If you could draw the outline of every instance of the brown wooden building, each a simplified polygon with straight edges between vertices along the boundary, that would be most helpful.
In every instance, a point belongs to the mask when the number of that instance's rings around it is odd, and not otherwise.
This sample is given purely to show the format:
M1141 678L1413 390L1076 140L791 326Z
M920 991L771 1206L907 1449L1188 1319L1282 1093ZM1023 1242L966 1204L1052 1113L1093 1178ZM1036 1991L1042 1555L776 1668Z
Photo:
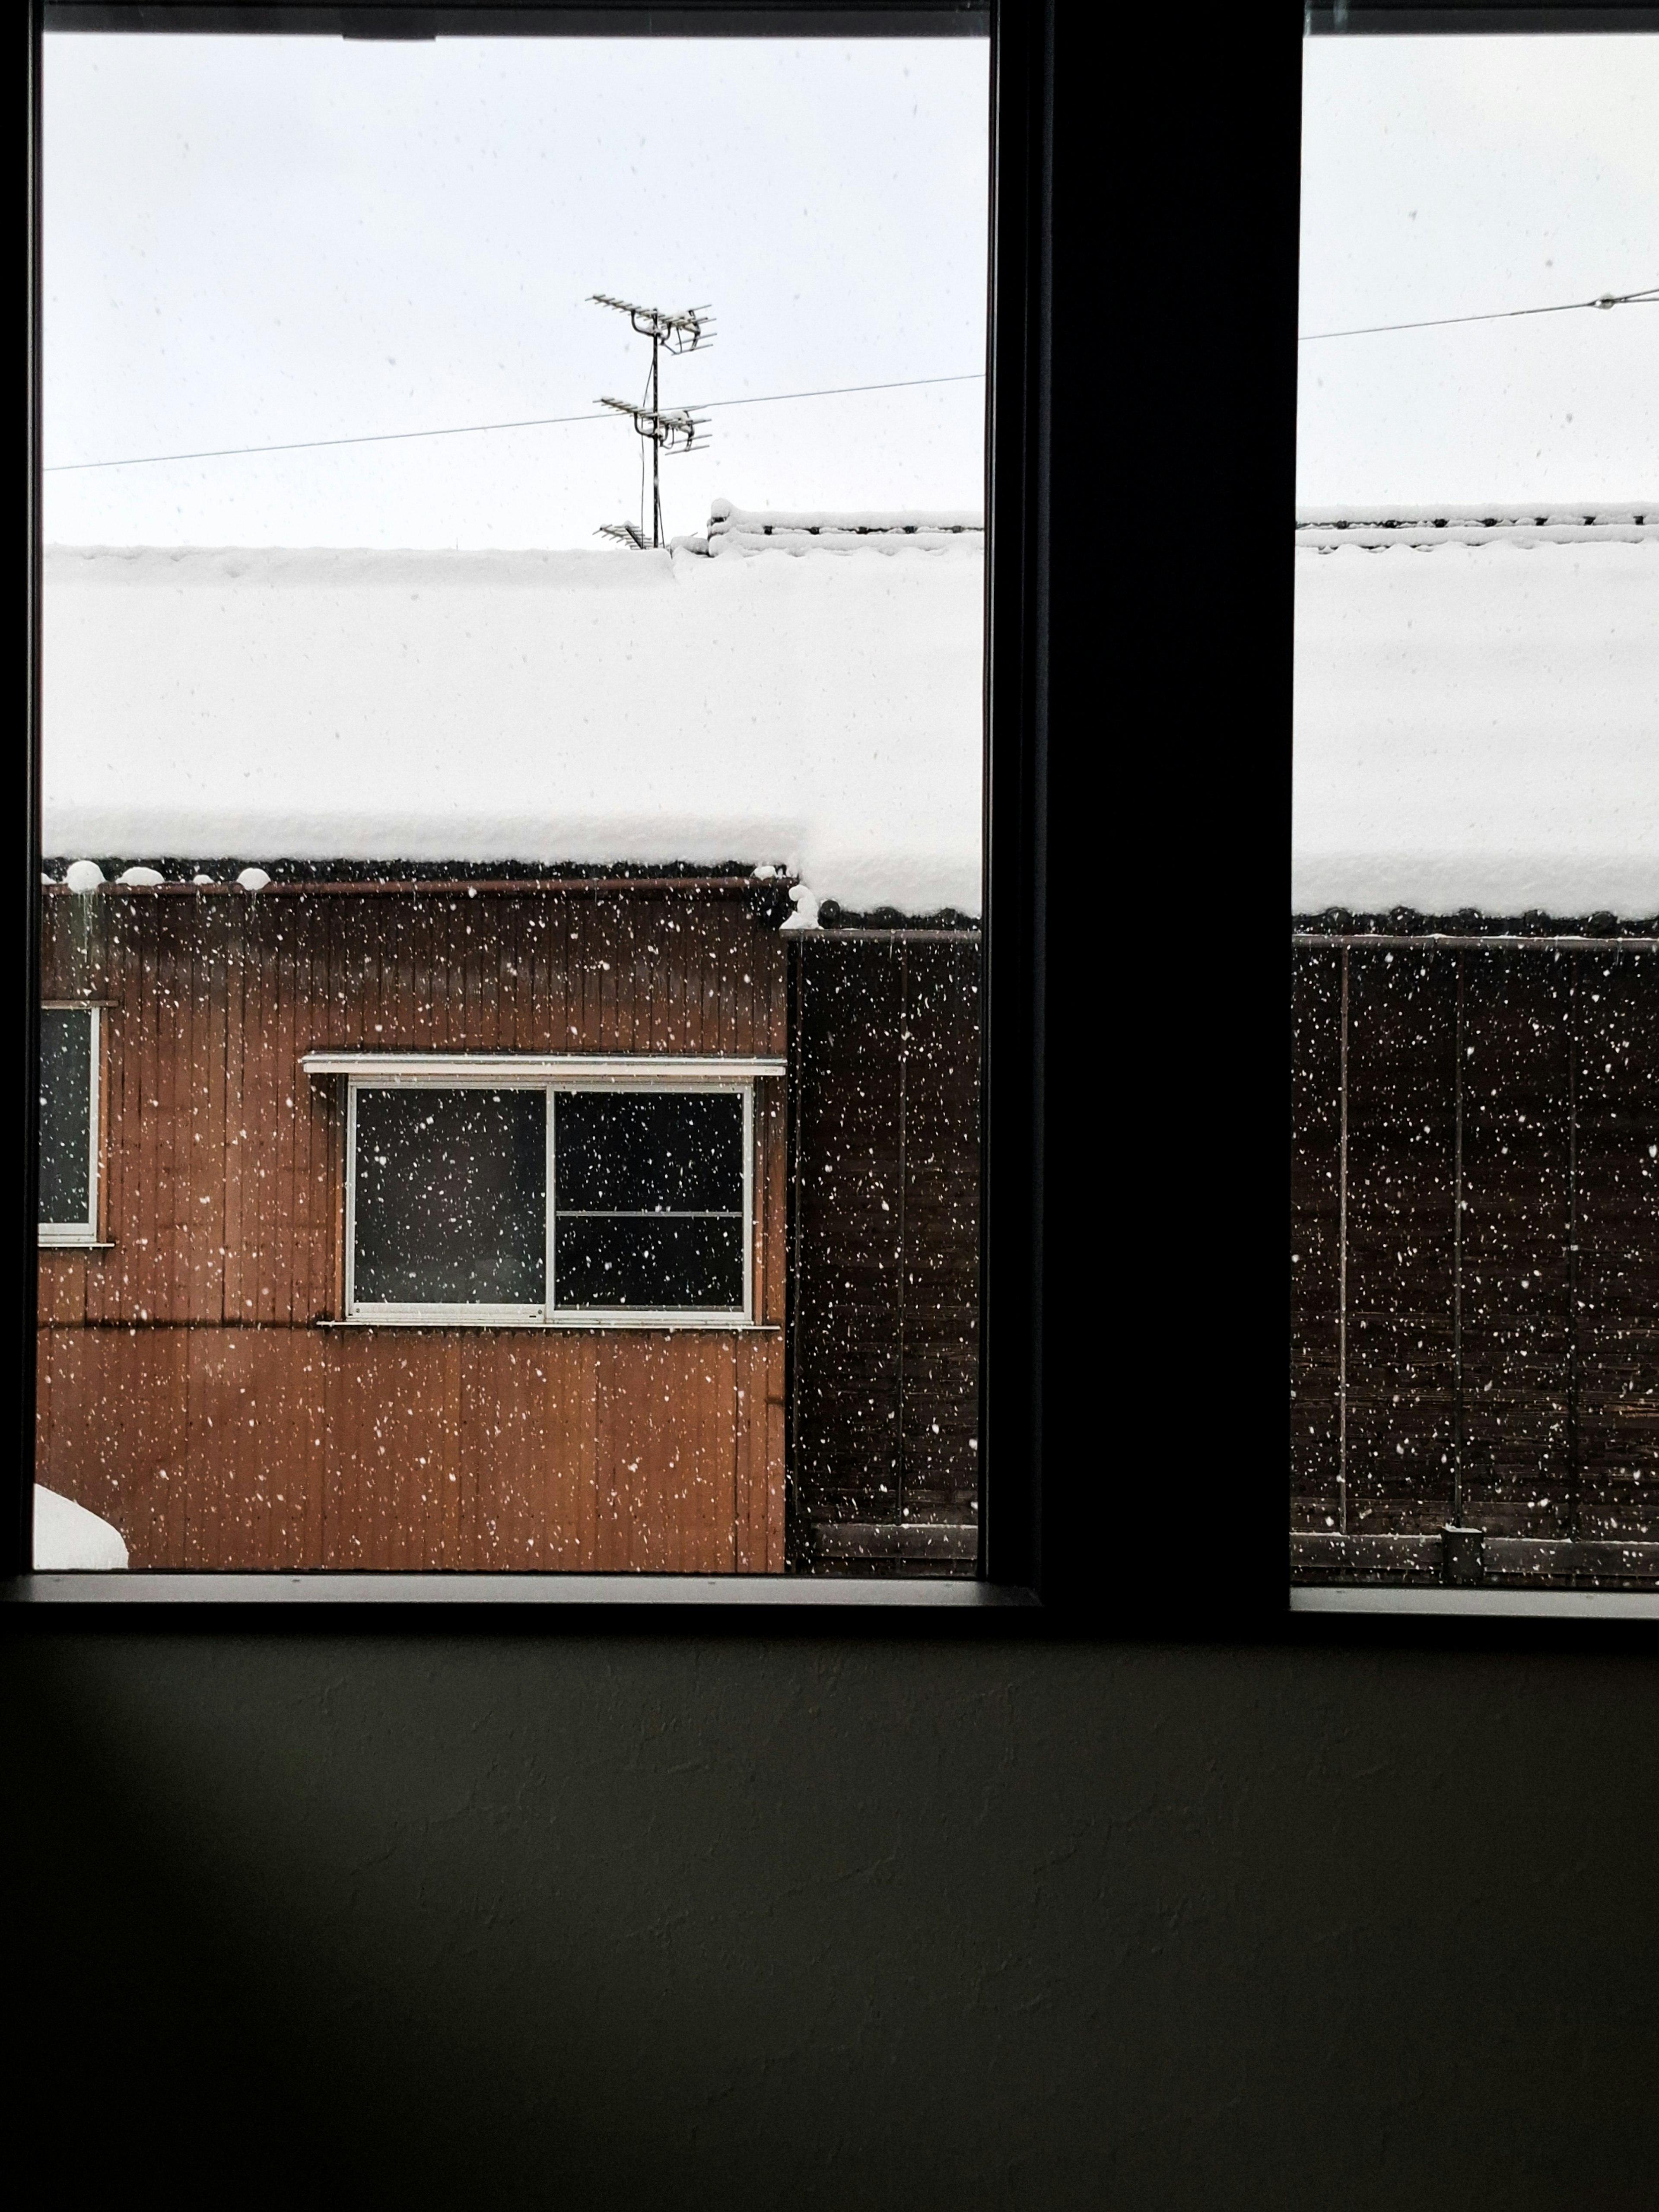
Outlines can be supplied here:
M46 1104L40 1268L38 1480L118 1528L134 1567L781 1572L787 1566L972 1571L976 1530L978 945L975 932L785 932L786 887L736 874L352 881L313 870L251 893L233 884L118 884L44 895ZM702 1148L677 1190L621 1188L594 1152L634 1142L616 1118L657 1114L655 1146ZM472 1241L485 1273L458 1278L453 1255ZM611 1265L637 1278L606 1303ZM677 1138L662 1112L707 1124ZM398 1194L419 1187L424 1226ZM667 1313L648 1281L673 1279Z
M1535 917L1508 922L1404 915L1307 919L1293 941L1291 1563L1297 1581L1442 1581L1650 1589L1659 1577L1659 928L1601 917L1577 925Z
M1648 503L1562 509L1543 502L1303 511L1297 524L1292 816L1292 1336L1290 1553L1293 1580L1651 1590L1659 1581L1659 787L1653 736L1659 673L1659 514Z
M317 1052L677 1056L782 1062L786 1047L786 943L738 879L613 890L594 882L530 886L134 889L46 897L46 1002L101 1001L104 1157L96 1248L41 1252L39 1479L116 1523L136 1566L647 1569L712 1572L781 1571L784 1559L785 1111L780 1079L756 1080L751 1142L751 1311L718 1328L532 1327L355 1325L347 1308L345 1082L302 1066Z
M706 536L644 553L57 548L46 558L41 1215L39 1480L114 1525L137 1567L973 1572L977 1549L979 940L982 770L983 532L972 515L757 515L718 504Z
M978 1542L980 1050L981 955L978 931L830 928L796 936L792 1097L794 1102L790 1456L799 1551L805 1563L827 1567L876 1560L917 1570L972 1571Z

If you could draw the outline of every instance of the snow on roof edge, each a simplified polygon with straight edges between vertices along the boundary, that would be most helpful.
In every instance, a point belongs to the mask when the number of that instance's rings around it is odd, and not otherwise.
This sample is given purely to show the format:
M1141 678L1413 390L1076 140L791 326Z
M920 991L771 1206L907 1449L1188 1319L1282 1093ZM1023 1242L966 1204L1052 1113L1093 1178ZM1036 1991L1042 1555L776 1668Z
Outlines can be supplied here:
M915 534L923 532L979 532L984 530L984 517L979 510L891 510L821 511L745 510L722 498L711 502L708 535L735 532L872 534Z
M1371 550L1396 544L1421 548L1449 544L1476 544L1504 542L1523 549L1547 543L1659 542L1659 499L1620 502L1495 502L1482 505L1297 507L1294 532L1298 550L1325 550L1342 544Z
M1297 506L1297 526L1332 526L1392 527L1480 524L1486 526L1502 526L1659 521L1659 496L1627 501L1499 501L1472 504L1389 503Z

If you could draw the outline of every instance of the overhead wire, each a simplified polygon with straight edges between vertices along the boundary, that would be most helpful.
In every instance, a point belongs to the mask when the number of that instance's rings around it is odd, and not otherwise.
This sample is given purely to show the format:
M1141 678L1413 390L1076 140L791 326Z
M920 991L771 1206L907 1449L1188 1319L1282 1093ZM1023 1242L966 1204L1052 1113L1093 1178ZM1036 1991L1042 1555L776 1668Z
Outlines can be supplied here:
M42 473L69 473L369 445L593 422L608 419L596 411L567 416L514 419L494 422L128 457L94 461L46 464ZM1298 334L1298 343L1458 325L1591 309L1606 310L1626 304L1659 304L1658 286L1621 295L1601 295L1589 299L1514 309ZM985 371L702 401L692 403L708 410L983 380Z
M364 445L608 421L612 418L598 411L556 417L532 418L402 431L79 462L46 465L42 473L63 473ZM720 409L983 380L984 370L941 376L692 402L704 409Z
M1659 304L1659 286L1625 295L1605 295L1587 300L1516 309L1310 333L1299 334L1297 343L1475 323L1588 309L1608 309L1627 304Z

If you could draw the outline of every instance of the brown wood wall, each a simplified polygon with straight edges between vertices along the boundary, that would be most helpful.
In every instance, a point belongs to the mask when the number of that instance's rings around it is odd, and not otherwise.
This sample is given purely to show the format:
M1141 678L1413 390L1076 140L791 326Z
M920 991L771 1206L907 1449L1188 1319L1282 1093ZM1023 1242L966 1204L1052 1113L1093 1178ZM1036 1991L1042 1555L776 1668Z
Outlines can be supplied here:
M825 1524L971 1523L978 1498L981 958L979 942L848 938L829 932L800 941L798 981L794 1464L799 1510L808 1549ZM971 1548L957 1561L972 1572Z
M787 1027L785 942L739 898L711 892L392 891L186 895L125 889L46 898L43 996L105 1001L104 1251L41 1253L38 1478L120 1528L135 1566L562 1568L778 1571L783 1567L785 1103L777 1081L757 1090L756 1308L763 1332L337 1329L343 1272L343 1103L338 1083L307 1083L297 1062L310 1049L652 1052L783 1056Z
M1463 1521L1495 1535L1553 1541L1647 1541L1659 1536L1659 955L1642 951L1571 951L1543 948L1449 951L1355 949L1346 955L1346 1392L1339 1388L1342 1297L1343 952L1304 946L1294 952L1291 1528L1361 1535L1437 1531L1451 1515L1456 1476Z

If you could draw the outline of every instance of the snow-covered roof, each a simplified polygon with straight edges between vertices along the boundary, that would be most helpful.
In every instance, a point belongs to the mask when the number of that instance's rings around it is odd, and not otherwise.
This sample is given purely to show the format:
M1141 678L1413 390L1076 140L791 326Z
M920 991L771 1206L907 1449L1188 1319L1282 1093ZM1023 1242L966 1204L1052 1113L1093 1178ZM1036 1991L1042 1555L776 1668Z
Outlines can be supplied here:
M1311 511L1297 519L1292 909L1305 914L1333 907L1373 912L1406 906L1432 913L1659 915L1659 501L1613 507L1425 509L1414 514Z
M847 908L978 912L980 894L983 532L974 515L769 516L717 507L708 536L661 552L411 552L54 548L46 556L43 738L45 850L54 858L237 855L248 860L781 866Z

